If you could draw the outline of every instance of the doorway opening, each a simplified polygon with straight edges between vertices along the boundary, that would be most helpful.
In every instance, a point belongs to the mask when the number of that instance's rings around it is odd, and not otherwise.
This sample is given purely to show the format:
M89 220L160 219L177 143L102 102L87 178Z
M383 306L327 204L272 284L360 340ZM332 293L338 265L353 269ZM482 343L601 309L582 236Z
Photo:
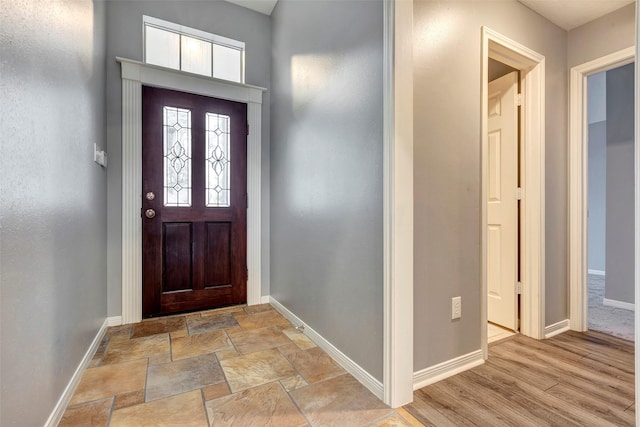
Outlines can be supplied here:
M588 277L588 329L598 331L632 341L634 337L634 235L630 232L634 227L634 188L633 184L634 164L634 125L633 108L634 64L630 63L610 70L591 75L587 79L588 167L588 235L587 239Z
M581 331L592 329L629 339L634 338L634 248L633 163L634 155L633 128L633 88L619 86L626 79L628 86L633 85L634 48L628 48L572 68L570 74L569 200L569 249L570 321L571 329ZM607 85L613 91L606 95L601 90L607 91ZM600 104L594 101L599 92Z
M544 56L484 26L482 32L483 47L482 64L482 119L481 134L482 140L481 191L482 219L481 246L482 250L481 343L484 359L488 357L488 321L495 317L495 302L499 302L500 320L509 329L537 339L545 338L544 313L544 145L545 141L544 122ZM511 149L505 152L504 135L489 118L490 114L497 117L495 108L503 108L496 98L498 92L506 94L515 109L508 120L512 123ZM492 71L502 69L509 83L503 83L505 89L490 88L490 62ZM506 221L495 208L500 205L505 200L505 211L510 212ZM502 181L505 172L510 174L510 183L505 186ZM506 170L500 164L506 159L510 162Z

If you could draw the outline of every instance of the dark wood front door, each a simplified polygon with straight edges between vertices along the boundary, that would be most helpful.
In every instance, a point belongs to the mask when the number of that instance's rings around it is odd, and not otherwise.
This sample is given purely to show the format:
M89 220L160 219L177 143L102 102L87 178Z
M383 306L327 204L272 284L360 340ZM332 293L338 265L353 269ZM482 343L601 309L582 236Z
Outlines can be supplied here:
M143 313L145 317L184 311L203 309L246 302L246 214L247 202L246 181L247 113L245 104L157 88L143 87L142 156Z

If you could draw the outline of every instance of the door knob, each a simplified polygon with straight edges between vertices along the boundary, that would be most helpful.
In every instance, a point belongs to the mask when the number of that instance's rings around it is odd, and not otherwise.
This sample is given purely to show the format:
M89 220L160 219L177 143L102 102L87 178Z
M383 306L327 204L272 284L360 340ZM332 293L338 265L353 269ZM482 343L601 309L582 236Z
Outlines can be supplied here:
M153 209L147 209L145 212L145 216L150 219L154 218L156 214L155 210Z

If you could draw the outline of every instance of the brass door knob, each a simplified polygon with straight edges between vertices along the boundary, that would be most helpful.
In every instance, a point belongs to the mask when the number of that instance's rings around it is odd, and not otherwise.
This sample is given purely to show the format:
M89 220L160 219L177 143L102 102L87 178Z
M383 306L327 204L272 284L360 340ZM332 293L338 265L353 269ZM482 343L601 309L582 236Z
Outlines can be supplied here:
M154 209L147 209L145 212L145 216L149 219L151 219L155 217L156 213Z

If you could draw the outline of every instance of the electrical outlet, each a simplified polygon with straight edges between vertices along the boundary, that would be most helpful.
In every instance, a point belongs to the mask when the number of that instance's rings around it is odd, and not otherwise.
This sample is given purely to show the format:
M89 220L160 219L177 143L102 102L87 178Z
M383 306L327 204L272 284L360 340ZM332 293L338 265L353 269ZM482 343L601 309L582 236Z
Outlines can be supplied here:
M452 298L451 305L451 316L452 320L461 318L461 297L459 296L457 297Z

